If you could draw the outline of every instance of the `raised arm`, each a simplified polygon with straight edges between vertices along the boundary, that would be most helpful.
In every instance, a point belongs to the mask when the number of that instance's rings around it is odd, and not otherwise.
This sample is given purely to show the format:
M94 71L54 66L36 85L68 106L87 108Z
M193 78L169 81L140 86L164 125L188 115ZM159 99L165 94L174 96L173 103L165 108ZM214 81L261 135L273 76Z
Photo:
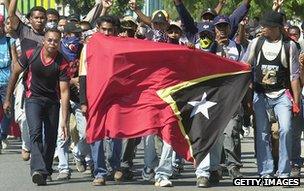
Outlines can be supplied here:
M226 3L226 0L219 0L218 4L217 5L214 9L217 14L219 15L221 12L221 11Z
M237 9L234 10L234 11L229 17L231 25L231 32L229 38L232 39L235 35L238 29L238 26L239 24L244 18L247 14L249 10L250 6L251 0L243 0L242 6L241 4Z
M184 5L182 0L173 0L174 3L176 7L178 13L180 17L182 23L183 23L185 30L186 33L190 33L190 34L194 35L196 34L198 30L195 24L194 20L191 15L188 11Z
M145 15L140 9L137 5L136 0L131 0L129 1L130 9L133 11L137 14L141 21L147 25L151 26L151 18Z
M20 20L16 14L17 6L17 0L11 0L9 5L8 14L10 21L11 26L13 30L17 30L18 26L19 26Z

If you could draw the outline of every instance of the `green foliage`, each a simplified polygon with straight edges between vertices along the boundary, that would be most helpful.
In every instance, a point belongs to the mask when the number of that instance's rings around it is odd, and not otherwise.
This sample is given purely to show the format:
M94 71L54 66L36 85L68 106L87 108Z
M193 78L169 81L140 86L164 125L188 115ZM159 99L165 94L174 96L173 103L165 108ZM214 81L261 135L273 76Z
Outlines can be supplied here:
M202 11L208 8L215 8L218 3L218 0L208 0L210 1L202 0L184 0L183 2L193 17L198 20ZM285 0L283 7L284 11L289 19L299 18L304 19L304 0ZM249 13L250 17L256 16L261 17L266 10L271 10L273 0L251 0L251 7ZM243 0L228 0L221 13L229 15L241 4ZM174 19L178 18L178 15L172 0L163 0L164 8L166 10L169 12L171 18Z
M125 13L130 10L129 8L128 1L126 0L114 0L114 3L112 8L111 9L110 14L116 15L120 17L124 16ZM137 3L139 7L142 7L144 3L144 0L137 0Z

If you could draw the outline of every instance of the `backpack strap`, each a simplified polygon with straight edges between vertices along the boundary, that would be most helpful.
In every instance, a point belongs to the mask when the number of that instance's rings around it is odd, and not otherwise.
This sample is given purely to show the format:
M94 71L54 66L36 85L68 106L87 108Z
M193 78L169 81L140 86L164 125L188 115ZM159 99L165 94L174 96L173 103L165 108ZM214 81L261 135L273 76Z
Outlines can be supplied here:
M263 37L259 37L256 44L254 51L254 56L256 59L256 61L254 65L255 67L257 64L257 59L258 55L262 49L262 47L266 39Z
M11 38L10 37L6 37L6 41L9 53L10 59L12 59L11 45L10 42Z
M242 59L240 58L242 51L242 46L239 44L235 42L237 50L238 50L238 60Z

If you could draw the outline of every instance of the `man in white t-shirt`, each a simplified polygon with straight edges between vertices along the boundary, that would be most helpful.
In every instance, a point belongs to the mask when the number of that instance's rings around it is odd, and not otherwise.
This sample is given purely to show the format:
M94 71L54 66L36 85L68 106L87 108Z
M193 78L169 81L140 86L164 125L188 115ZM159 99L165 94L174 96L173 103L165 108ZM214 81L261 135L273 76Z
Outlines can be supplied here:
M256 121L257 160L258 166L258 172L261 177L272 177L275 173L281 178L289 177L291 172L290 159L292 148L292 133L291 122L292 114L298 115L299 111L300 88L299 75L299 52L295 43L288 38L283 36L282 32L283 22L283 14L274 11L270 11L265 13L264 17L260 23L262 26L262 37L256 38L250 43L243 59L245 62L250 63L253 67L253 88L254 92L253 105ZM279 150L280 150L279 157L278 171L274 173L274 164L272 156L270 137L270 124L267 112L273 111L280 125Z

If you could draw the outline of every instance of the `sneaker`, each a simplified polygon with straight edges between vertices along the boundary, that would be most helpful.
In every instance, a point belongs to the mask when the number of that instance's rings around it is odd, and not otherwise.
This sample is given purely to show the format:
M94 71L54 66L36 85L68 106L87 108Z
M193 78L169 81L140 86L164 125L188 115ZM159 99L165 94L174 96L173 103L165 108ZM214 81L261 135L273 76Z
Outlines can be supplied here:
M250 126L247 127L243 126L242 127L242 128L244 132L243 136L245 137L249 137L250 133Z
M86 169L83 173L84 174L89 175L93 174L93 167L89 165L88 166L87 164Z
M240 172L240 171L239 167L233 166L235 167L230 168L229 170L228 168L229 175L231 179L238 178L244 177L243 176Z
M28 161L30 158L30 152L24 149L22 149L21 152L22 157L23 161Z
M206 177L198 177L197 180L197 187L200 188L208 188L210 183L209 182L208 178Z
M68 180L71 178L71 174L72 173L68 172L63 171L65 172L60 172L57 177L57 180Z
M104 178L100 177L98 178L94 178L94 179L92 183L93 186L102 186L106 184L106 182Z
M117 170L114 174L114 179L116 182L120 182L121 181L123 177L123 173L121 171Z
M156 180L155 185L157 187L172 187L172 182L166 178L165 177L161 177L163 178L158 178L160 179Z
M52 175L47 175L46 180L46 182L53 182L53 180L51 176Z
M154 170L147 167L145 167L142 172L142 176L143 180L148 181L152 181L154 178L155 174Z
M210 174L209 182L213 184L218 184L219 182L222 178L222 177L219 172L218 170L214 171L211 171Z
M78 172L84 172L86 170L85 167L84 163L81 161L79 161L75 160L76 170L77 168Z
M301 173L301 167L300 166L295 164L295 165L292 166L291 172L290 176L296 178L300 177Z
M8 143L9 144L7 139L3 140L2 141L2 149L6 149L8 147Z
M0 155L2 152L2 141L0 141Z
M133 180L134 174L135 173L131 170L129 169L131 168L124 168L122 169L123 175L123 180L128 181L129 181Z
M32 182L38 185L38 186L45 185L46 185L46 181L42 174L39 172L34 172L32 176Z

